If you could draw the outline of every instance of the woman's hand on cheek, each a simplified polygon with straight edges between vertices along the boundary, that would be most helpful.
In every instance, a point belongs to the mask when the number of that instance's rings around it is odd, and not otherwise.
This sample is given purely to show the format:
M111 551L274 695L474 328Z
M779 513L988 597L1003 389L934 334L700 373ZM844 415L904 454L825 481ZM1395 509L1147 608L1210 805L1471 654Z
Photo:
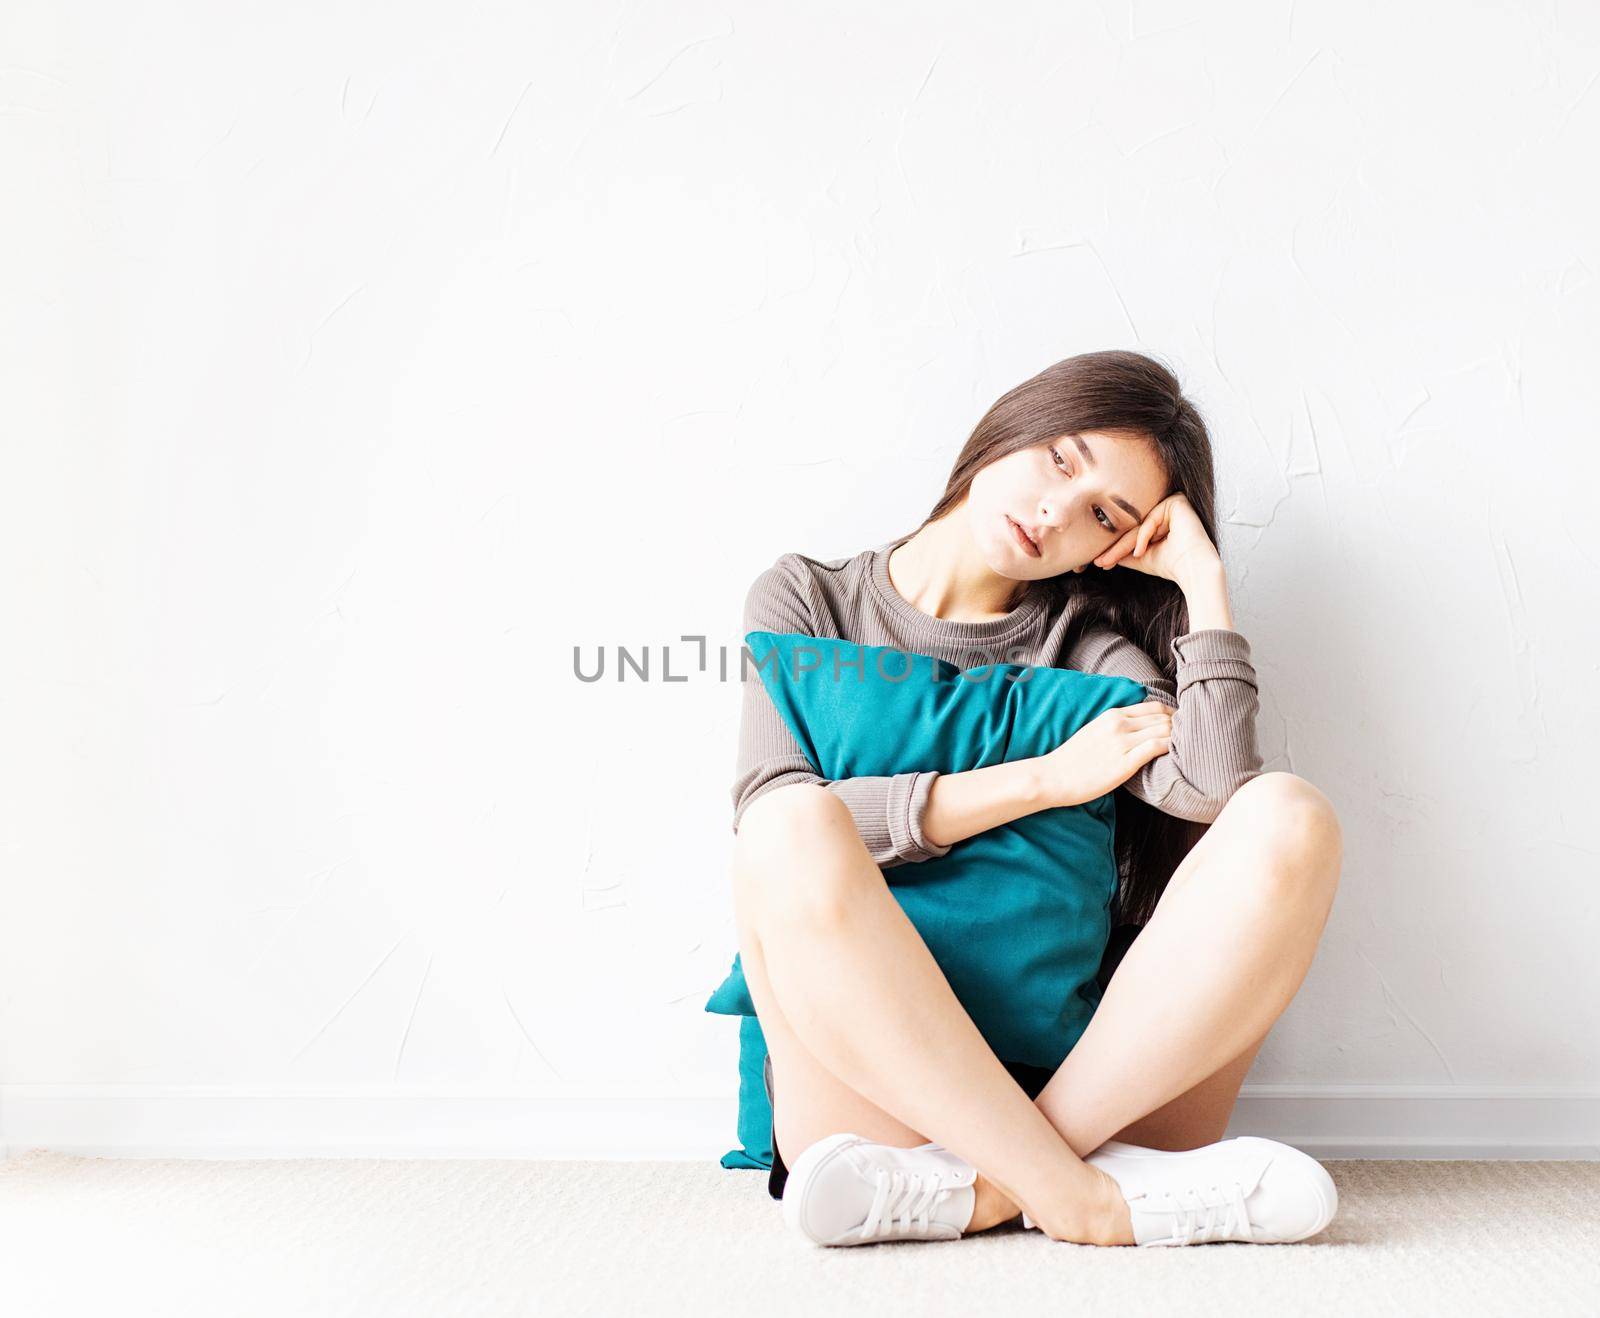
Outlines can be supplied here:
M1159 502L1137 527L1132 528L1093 561L1097 566L1108 569L1119 565L1176 582L1198 569L1222 568L1220 557L1187 497L1178 491Z

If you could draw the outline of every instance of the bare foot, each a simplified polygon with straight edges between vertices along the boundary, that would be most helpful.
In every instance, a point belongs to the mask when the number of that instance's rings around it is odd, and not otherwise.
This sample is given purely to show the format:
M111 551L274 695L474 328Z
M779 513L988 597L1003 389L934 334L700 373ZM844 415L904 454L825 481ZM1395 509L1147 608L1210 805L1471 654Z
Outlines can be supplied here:
M1098 1244L1132 1245L1136 1243L1128 1204L1118 1182L1102 1169L1086 1164L1101 1182L1104 1195L1105 1225L1112 1238L1093 1241Z
M1128 1204L1117 1181L1107 1173L1089 1163L1084 1165L1092 1177L1087 1194L1080 1190L1077 1196L1063 1207L1035 1220L1035 1224L1054 1241L1099 1245L1135 1245L1135 1241Z

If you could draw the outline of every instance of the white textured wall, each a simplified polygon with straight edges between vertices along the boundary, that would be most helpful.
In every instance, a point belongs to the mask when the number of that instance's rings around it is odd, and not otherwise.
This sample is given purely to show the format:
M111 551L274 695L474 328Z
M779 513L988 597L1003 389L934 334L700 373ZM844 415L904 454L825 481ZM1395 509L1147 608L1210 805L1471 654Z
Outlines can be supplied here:
M735 950L726 868L738 686L697 670L691 633L735 649L744 587L780 551L844 556L913 526L936 496L961 440L996 395L1053 360L1094 347L1135 346L1171 359L1215 428L1234 609L1261 673L1267 765L1307 775L1341 806L1349 852L1341 894L1313 973L1251 1072L1252 1085L1521 1087L1580 1099L1600 1086L1596 791L1596 328L1600 321L1600 9L1566 5L1141 4L972 6L20 4L0 16L0 422L4 436L0 779L0 1140L138 1144L137 1112L172 1116L156 1139L205 1141L191 1097L443 1095L438 1143L505 1142L481 1105L505 1095L548 1135L605 1094L657 1145L718 1154L731 1138L735 1023L700 1010ZM572 645L671 646L681 684L579 684Z

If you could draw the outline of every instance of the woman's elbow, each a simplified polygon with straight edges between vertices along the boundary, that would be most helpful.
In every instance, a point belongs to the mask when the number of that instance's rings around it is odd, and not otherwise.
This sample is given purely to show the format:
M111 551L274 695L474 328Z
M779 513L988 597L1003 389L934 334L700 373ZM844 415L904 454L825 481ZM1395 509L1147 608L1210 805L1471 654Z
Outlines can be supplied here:
M1191 822L1208 824L1214 822L1233 795L1244 783L1259 775L1260 769L1252 769L1197 783L1185 778L1177 778L1157 807L1163 812Z
M1262 769L1258 766L1240 770L1196 790L1196 794L1204 804L1205 817L1202 822L1213 822L1236 792L1246 783L1261 775Z

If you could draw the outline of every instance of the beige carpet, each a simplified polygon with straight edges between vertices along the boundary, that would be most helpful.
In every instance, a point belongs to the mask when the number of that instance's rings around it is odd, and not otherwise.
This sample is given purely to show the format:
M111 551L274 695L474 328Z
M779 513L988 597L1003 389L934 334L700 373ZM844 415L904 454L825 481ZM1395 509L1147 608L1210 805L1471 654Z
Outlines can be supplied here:
M161 1315L310 1317L314 1315L845 1315L946 1314L1243 1315L1600 1315L1600 1162L1329 1161L1342 1198L1339 1218L1313 1242L1292 1246L1208 1245L1166 1250L1062 1245L1012 1225L958 1241L820 1250L787 1233L761 1174L704 1163L326 1160L185 1161L83 1158L36 1150L0 1164L0 1309L19 1317Z

